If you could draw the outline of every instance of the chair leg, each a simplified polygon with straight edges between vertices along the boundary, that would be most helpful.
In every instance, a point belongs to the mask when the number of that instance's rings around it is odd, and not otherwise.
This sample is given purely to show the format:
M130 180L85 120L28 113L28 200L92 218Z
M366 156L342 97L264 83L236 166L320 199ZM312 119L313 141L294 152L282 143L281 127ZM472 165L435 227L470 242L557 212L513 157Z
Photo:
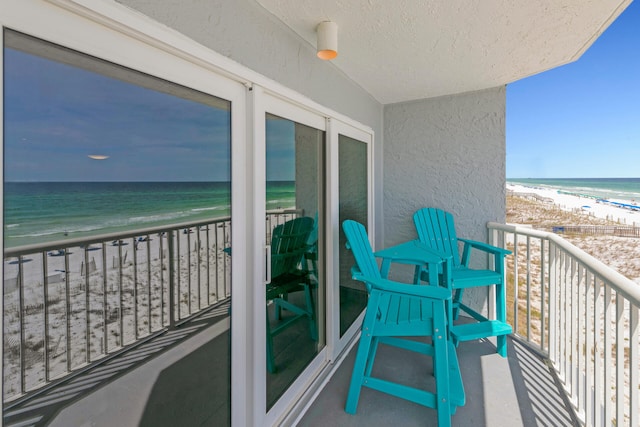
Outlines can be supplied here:
M454 291L454 294L452 299L453 311L453 320L457 320L459 315L460 305L462 299L463 293L463 289L458 289Z
M276 320L281 320L281 316L282 308L280 304L278 299L275 299L275 314L274 316ZM288 301L288 294L286 293L282 295L281 294L280 298L285 301Z
M370 376L373 366L374 362L377 352L379 341L379 337L373 337L368 351L368 355L366 367L365 372L365 376Z
M270 321L267 307L266 320L266 353L267 371L271 373L276 373L276 368L273 351L273 338L271 332Z
M497 352L503 357L507 357L507 339L506 335L499 335L501 336L497 336Z
M447 350L447 338L445 325L444 312L438 319L434 319L434 326L435 332L432 339L434 350L433 362L434 366L434 374L436 382L436 407L439 427L450 426L452 413L451 409L449 375L449 366Z
M370 297L370 298L361 330L361 334L351 379L349 390L345 407L345 412L355 415L362 386L368 366L373 364L371 357L371 353L373 344L374 328L378 309L379 295ZM377 339L374 347L377 348Z
M311 287L310 285L305 285L305 296L307 307L308 314L309 318L310 334L313 341L318 341L318 333L316 321L316 317L315 308Z
M369 352L371 347L372 341L370 334L366 334L363 332L360 339L353 370L345 408L346 413L355 414L357 409L357 406L365 373L369 358Z

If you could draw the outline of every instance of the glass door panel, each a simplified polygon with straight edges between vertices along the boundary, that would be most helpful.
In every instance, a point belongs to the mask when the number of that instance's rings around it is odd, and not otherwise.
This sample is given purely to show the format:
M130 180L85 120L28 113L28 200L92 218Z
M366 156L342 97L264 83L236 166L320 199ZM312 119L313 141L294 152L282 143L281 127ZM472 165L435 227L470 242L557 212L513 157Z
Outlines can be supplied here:
M271 407L305 369L324 346L324 277L322 273L323 225L323 173L325 132L303 124L272 114L266 114L266 242L271 248L267 267L266 302L267 308L266 320L267 410Z
M232 103L224 99L12 31L4 31L4 220L12 226L4 229L4 342L13 343L3 358L3 399L8 400L49 385L52 378L60 378L144 340L154 349L141 362L150 362L156 356L210 326L209 339L197 347L184 347L184 357L174 362L158 362L157 376L141 382L146 402L135 389L113 393L112 407L123 408L129 401L146 407L138 419L112 419L113 425L202 425L216 419L217 425L230 425L231 370L230 347L231 257L229 248L231 236L231 151ZM58 418L59 424L94 424L100 415L91 408L76 410L87 417L67 422ZM117 377L96 382L93 389L68 396L68 402L90 395L95 388L118 387ZM151 337L169 327L172 331L157 341ZM45 412L43 423L64 415ZM125 365L116 375L138 368ZM183 329L174 329L179 322L188 322Z
M339 288L340 336L342 337L366 306L367 302L367 293L363 283L351 279L351 269L355 262L352 253L346 247L346 238L341 227L342 222L348 219L356 220L368 228L368 208L369 204L368 195L368 159L367 144L352 138L339 134L338 143L339 169L338 173L339 185L339 222L340 226L339 239Z

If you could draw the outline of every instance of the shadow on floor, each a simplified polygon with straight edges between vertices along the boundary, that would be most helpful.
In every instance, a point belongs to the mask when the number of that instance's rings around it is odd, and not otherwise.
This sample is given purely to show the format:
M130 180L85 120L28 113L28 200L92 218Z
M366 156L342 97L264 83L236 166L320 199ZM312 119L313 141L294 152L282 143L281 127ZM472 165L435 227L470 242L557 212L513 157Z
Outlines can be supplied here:
M147 401L139 426L144 427L197 426L230 425L230 373L229 366L230 354L229 332L227 331L165 369L159 374Z
M130 348L121 353L101 361L89 369L74 376L70 376L54 385L50 389L35 393L23 401L3 410L3 426L33 426L38 427L48 425L56 416L61 411L99 389L105 387L130 372L161 355L213 324L228 317L228 301L226 303L216 306L176 328L172 329Z

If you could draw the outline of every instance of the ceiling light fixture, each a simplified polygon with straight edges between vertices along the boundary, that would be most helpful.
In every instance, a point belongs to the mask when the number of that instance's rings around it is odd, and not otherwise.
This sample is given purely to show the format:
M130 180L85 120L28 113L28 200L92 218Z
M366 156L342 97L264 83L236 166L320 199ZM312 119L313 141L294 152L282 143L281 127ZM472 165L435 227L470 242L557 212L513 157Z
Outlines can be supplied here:
M325 21L319 24L316 29L317 35L317 55L320 59L327 60L334 59L338 54L337 48L338 40L338 27L335 22Z

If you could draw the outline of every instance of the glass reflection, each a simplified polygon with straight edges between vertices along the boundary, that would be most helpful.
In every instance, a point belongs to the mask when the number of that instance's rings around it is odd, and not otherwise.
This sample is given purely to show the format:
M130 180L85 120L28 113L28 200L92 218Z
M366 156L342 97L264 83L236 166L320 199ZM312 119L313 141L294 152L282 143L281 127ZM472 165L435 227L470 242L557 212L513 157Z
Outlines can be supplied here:
M348 219L356 220L366 226L368 222L367 149L366 144L340 134L339 142L339 224ZM346 237L340 227L339 244L340 288L340 335L342 336L366 306L367 300L367 291L362 283L351 279L351 269L355 262L351 251L346 249Z
M5 29L3 52L3 172L4 220L13 227L4 228L4 312L3 399L15 405L4 413L5 424L22 424L25 408L36 410L31 396L56 403L59 409L74 404L73 421L66 419L68 412L44 405L30 416L43 425L99 425L104 414L89 407L97 390L105 391L111 424L141 426L231 424L231 378L230 339L231 257L224 252L231 240L231 102L22 34ZM141 375L136 387L118 387L118 377L141 368L148 362L156 363L155 376ZM110 375L96 375L97 370L79 371L108 359ZM183 343L210 326L207 341L195 346ZM59 385L69 388L69 381L52 383L74 372L80 385L63 392ZM136 401L135 419L118 404ZM169 350L181 357L157 357Z
M266 179L267 240L271 247L271 280L266 286L267 317L266 321L267 405L269 409L313 359L324 345L324 321L322 316L324 304L324 289L323 278L319 266L322 243L318 238L321 225L322 181L321 169L324 132L274 115L266 114Z

